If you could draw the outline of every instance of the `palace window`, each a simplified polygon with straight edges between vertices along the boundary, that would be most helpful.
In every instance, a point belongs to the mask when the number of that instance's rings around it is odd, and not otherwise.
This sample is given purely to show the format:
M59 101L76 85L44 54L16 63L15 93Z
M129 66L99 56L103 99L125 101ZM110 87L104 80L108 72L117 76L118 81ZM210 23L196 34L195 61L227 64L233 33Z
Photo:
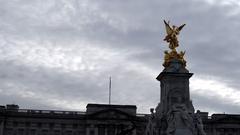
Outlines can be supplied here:
M60 135L60 131L59 130L55 130L54 133L54 135Z
M48 135L48 130L42 130L42 135Z
M95 135L95 134L94 130L90 130L90 135Z
M30 131L30 135L36 135L36 129L31 129Z
M98 135L105 135L105 127L102 126L98 128Z
M6 129L7 135L12 135L13 133L13 129L9 128Z
M18 135L24 135L24 129L18 129Z

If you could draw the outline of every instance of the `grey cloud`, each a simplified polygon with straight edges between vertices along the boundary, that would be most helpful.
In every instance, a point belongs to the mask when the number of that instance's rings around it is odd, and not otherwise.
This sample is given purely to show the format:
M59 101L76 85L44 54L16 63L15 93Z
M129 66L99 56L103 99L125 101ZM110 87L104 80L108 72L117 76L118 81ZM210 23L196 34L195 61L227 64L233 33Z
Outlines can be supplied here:
M70 100L74 98L77 100L81 99L82 100L87 100L91 101L90 99L97 96L101 97L102 95L96 91L92 93L91 91L99 89L103 89L98 86L94 84L94 85L90 84L95 80L89 80L93 78L84 75L83 77L74 75L70 73L71 74L63 73L59 72L53 69L36 68L32 68L27 66L22 65L24 64L19 65L11 62L3 62L2 60L1 65L1 75L0 73L1 79L2 87L6 86L6 84L11 84L16 85L16 87L20 86L24 86L24 89L27 89L35 93L40 95L38 96L44 96L41 94L45 94L47 93L50 95L55 95L55 97L61 99L61 98L65 99ZM16 89L16 93L17 92L21 93L22 89ZM100 100L101 102L101 99L97 99ZM96 84L98 83L97 81Z
M11 63L8 59L0 61L2 86L10 82L16 85L24 86L36 93L49 93L60 99L71 100L90 102L107 102L107 77L113 75L113 102L121 104L135 104L139 106L140 111L147 112L149 107L154 107L158 102L159 85L155 78L162 69L163 55L163 51L167 49L167 45L162 40L165 31L162 21L163 19L170 20L175 24L187 23L180 36L180 46L179 50L186 50L186 57L190 71L200 75L210 75L215 76L229 80L229 85L239 88L238 82L239 74L238 66L240 65L239 60L238 48L239 23L240 17L229 15L231 8L217 5L209 5L201 1L169 1L167 2L155 0L151 1L138 0L128 1L101 1L97 0L89 1L46 1L48 2L24 0L25 1L15 1L1 2L0 10L1 26L0 34L7 43L13 45L18 45L18 41L24 41L35 42L45 47L47 43L57 47L62 46L72 48L79 42L86 41L93 47L107 48L117 52L128 52L121 55L128 54L121 64L113 57L117 64L106 69L95 70L86 72L82 71L70 72L62 72L61 70L44 67L37 67L21 63L21 60L15 59ZM222 103L209 100L215 108L216 111L226 110L234 113L238 111L233 106L226 109ZM138 67L132 69L128 69L128 63L137 63L144 67L151 70L150 74ZM202 106L206 100L193 94L193 99L197 102L196 106ZM33 102L41 106L42 102L38 101ZM23 98L17 101L23 100L22 104L27 104ZM153 77L146 76L147 73ZM231 102L226 104L231 106ZM105 63L106 68L108 64Z
M10 88L6 85L10 84L16 87L14 91L19 93L23 92L23 95L25 89L31 92L36 93L40 97L44 97L46 93L50 95L55 95L51 97L61 100L70 100L92 102L103 103L107 103L108 95L108 77L105 72L98 75L94 75L89 73L82 74L77 72L73 73L65 73L59 72L53 69L37 68L33 68L26 66L22 64L18 64L11 62L1 61L1 89L6 93ZM113 103L126 104L130 103L140 105L146 105L150 101L144 102L145 98L149 98L153 99L152 92L156 92L155 89L151 89L151 93L145 95L145 90L150 88L148 86L153 83L138 75L140 74L135 71L128 71L120 65L122 67L112 69L113 77ZM20 105L22 103L25 108L26 104L24 104L25 100L30 100L24 97L20 97L13 92L10 94L4 93L8 96L16 96L18 97L15 102L19 102ZM33 106L38 103L40 108L45 102L40 100L36 100L28 106ZM141 85L136 86L136 81L141 84L145 85L145 87ZM146 103L140 104L141 101ZM119 71L117 75L115 71ZM137 88L138 93L135 92ZM129 76L125 76L126 73ZM60 108L59 106L54 108ZM92 76L87 76L90 74ZM10 102L11 99L7 101ZM50 104L49 106L54 106ZM157 98L155 95L155 99Z
M239 108L240 106L236 104L229 102L224 101L216 96L202 96L192 93L191 96L192 100L193 98L193 103L195 107L195 110L207 111L211 111L211 113L239 113Z
M13 99L13 95L10 95L0 94L1 101L1 105L13 104L17 104L19 105L21 109L34 109L41 110L39 109L45 110L51 108L53 110L57 110L61 109L61 110L65 108L63 107L64 108L58 107L44 103L38 102L38 101L26 98L25 98L20 97L16 96L15 95Z

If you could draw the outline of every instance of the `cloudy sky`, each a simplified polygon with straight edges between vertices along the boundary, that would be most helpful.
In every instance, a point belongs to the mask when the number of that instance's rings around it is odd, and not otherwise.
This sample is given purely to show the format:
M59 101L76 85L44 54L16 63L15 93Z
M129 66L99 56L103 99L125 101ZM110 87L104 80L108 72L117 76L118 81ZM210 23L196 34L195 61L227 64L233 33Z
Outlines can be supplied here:
M240 42L240 0L172 0L166 1L160 0L38 0L0 0L0 103L4 105L13 103L18 104L21 108L42 109L77 110L84 111L87 103L108 103L108 88L109 76L112 76L112 104L130 104L137 105L139 113L149 113L149 108L157 106L159 99L159 83L155 78L163 69L163 51L167 49L167 45L163 40L165 32L163 19L170 20L174 24L179 25L183 23L187 24L180 36L180 46L177 50L186 50L187 69L195 75L190 79L190 92L195 108L212 113L240 113Z

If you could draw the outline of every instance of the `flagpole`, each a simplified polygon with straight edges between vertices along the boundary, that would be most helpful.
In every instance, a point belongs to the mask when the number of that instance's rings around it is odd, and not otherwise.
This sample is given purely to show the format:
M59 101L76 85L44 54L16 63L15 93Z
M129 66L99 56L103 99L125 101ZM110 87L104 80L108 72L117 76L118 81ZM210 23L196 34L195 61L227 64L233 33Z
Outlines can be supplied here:
M111 75L109 78L109 106L111 103Z

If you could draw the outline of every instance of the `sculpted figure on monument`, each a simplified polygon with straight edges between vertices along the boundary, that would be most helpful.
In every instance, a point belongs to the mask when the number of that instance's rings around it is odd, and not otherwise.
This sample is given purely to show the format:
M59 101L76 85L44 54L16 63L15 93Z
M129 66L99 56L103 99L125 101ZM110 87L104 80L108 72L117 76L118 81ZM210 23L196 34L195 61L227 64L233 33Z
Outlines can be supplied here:
M201 119L200 112L198 109L197 111L194 118L197 130L198 134L196 135L206 135L205 131L203 129L203 124Z
M169 110L169 112L167 114L167 125L168 123L167 131L167 135L173 135L176 129L176 125L175 120L176 118L175 117L174 110L173 109Z
M163 64L164 67L168 67L172 65L170 65L171 61L176 60L180 62L183 67L187 66L186 65L186 61L184 59L185 50L184 53L182 50L179 54L176 49L179 45L178 39L177 36L178 34L179 36L181 29L186 25L184 24L178 27L174 25L171 27L169 23L168 21L168 23L164 20L166 30L166 34L167 34L164 39L168 44L169 42L169 47L171 50L170 52L166 51L165 50L165 55L164 60L165 60Z
M165 36L164 41L167 41L169 44L169 48L173 50L175 50L175 48L179 46L177 36L177 34L178 36L181 30L185 25L185 24L182 25L178 27L174 25L171 27L168 20L168 23L164 20L165 25L166 29L166 34L167 32L166 38Z
M175 135L176 129L183 129L182 131L178 131L178 132L182 132L186 133L186 135L190 134L193 135L195 134L194 131L195 128L193 122L193 117L192 117L184 104L174 104L171 109L168 111L167 116L167 121L168 125L167 130L167 135Z
M186 127L193 133L194 133L195 129L194 131L195 128L193 120L193 116L192 112L187 109L185 105L183 105L181 115L182 113L182 117L181 117Z

